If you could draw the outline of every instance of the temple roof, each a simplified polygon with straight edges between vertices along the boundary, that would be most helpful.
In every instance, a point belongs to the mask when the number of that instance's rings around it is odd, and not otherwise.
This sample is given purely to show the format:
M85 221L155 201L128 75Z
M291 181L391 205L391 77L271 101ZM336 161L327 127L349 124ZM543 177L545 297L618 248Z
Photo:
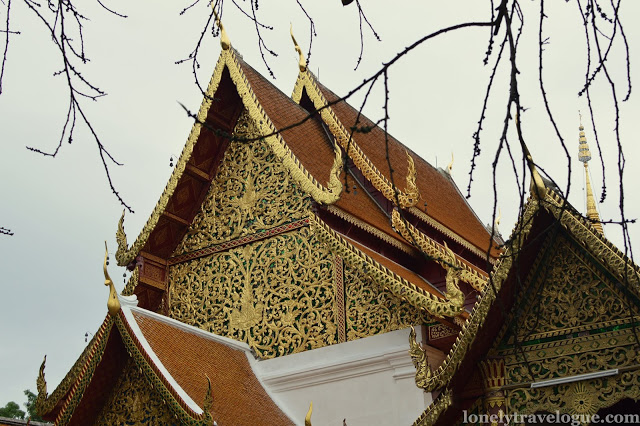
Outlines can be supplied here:
M441 391L439 396L416 421L413 425L445 425L455 421L451 417L452 395L461 395L463 388L476 367L476 363L485 356L505 321L505 317L518 295L513 291L517 277L526 277L538 261L545 234L552 231L554 222L566 231L576 243L589 253L640 301L640 268L629 259L561 196L553 190L546 188L539 201L534 197L530 198L507 244L507 249L491 275L493 285L485 287L458 337L441 365L430 373L425 391Z
M220 424L254 425L256 417L261 419L261 424L281 425L294 424L270 397L254 373L253 367L254 357L249 347L244 343L210 333L158 314L125 303L127 298L120 297L124 305L115 317L108 315L103 325L79 360L81 367L70 382L71 392L61 392L57 390L39 408L46 419L55 420L56 424L82 424L98 414L95 407L101 407L116 378L109 375L119 375L127 355L132 358L152 388L160 392L167 406L177 419L194 424L208 424L210 418Z
M365 177L374 183L379 181L381 186L393 183L401 193L408 175L407 155L411 156L415 165L417 188L420 194L420 198L416 205L409 210L432 219L427 223L450 237L457 237L469 243L481 253L486 253L490 240L489 233L470 207L450 177L445 173L436 169L389 134L385 135L385 131L345 101L339 101L340 97L323 85L308 70L299 74L294 90L293 99L300 103L306 102L303 98L305 94L334 133L341 133L349 140L348 144L353 147L354 152L363 156L366 170L361 170ZM355 126L358 118L357 127L371 129L365 132L357 132L349 139L351 127ZM388 140L389 158L393 172L392 180L386 155L385 140ZM492 244L491 255L495 257L500 253ZM381 193L385 190L377 188Z

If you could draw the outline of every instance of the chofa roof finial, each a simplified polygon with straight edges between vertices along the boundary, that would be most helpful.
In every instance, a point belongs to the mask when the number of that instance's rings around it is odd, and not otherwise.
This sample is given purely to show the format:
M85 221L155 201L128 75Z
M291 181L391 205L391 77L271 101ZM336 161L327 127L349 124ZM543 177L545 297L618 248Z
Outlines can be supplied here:
M227 50L231 47L231 43L229 38L221 21L215 9L215 4L216 3L212 2L213 13L214 13L216 23L220 29L220 43L223 50Z
M301 49L296 40L293 34L292 28L292 24L290 24L290 34L295 47L295 51L298 53L299 57L299 68L301 72L302 72L306 71L307 67L307 63L305 59Z

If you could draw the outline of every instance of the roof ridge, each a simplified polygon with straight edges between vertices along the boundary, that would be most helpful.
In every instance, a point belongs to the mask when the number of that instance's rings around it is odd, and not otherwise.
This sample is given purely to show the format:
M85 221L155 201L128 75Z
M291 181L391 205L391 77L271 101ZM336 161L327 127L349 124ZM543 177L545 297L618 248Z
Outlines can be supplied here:
M288 146L258 100L242 68L244 61L238 58L233 49L221 51L220 55L190 134L169 180L152 213L134 243L129 248L123 224L124 212L118 224L116 235L118 246L115 257L119 266L128 265L138 254L147 242L159 219L166 208L184 172L199 137L202 125L205 121L214 96L221 80L224 69L228 69L239 96L255 123L258 132L257 137L263 137L276 156L290 172L295 182L318 202L322 204L330 204L337 201L342 190L342 184L339 177L342 164L340 151L335 149L335 158L330 175L330 179L327 188L319 183L305 168Z
M317 215L312 215L311 225L320 240L327 244L332 252L336 252L352 266L356 263L370 276L369 266L374 267L378 272L378 277L372 277L397 297L407 301L412 305L436 317L442 317L446 316L453 317L459 315L463 307L455 304L451 301L443 299L422 289L398 275L366 254L349 242L341 235L329 227ZM441 292L434 287L434 291Z
M307 88L307 81L314 93L307 93L321 117L329 127L341 146L357 167L374 186L379 191L392 203L397 204L396 195L400 204L404 208L415 206L420 196L415 183L415 167L408 148L401 144L407 152L409 172L407 176L407 190L403 191L389 181L387 177L378 169L364 152L338 118L319 88L315 79L309 71L301 71L295 84L292 98L297 104L301 101L303 89Z

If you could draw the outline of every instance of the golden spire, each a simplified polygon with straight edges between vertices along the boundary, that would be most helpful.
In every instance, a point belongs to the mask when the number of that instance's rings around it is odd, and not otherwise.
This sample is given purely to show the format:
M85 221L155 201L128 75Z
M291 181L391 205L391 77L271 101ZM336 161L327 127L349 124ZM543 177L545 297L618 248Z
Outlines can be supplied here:
M587 217L592 223L595 229L601 234L603 234L603 228L599 217L593 192L590 181L590 175L588 167L588 162L591 158L589 146L587 142L582 123L580 113L579 140L579 160L584 163L585 177L587 213Z
M448 164L447 168L447 172L450 176L451 174L454 162L454 153L452 152L451 162Z
M214 6L216 2L212 2L213 13L214 13L216 23L218 26L220 30L220 40L221 46L223 50L227 50L231 47L231 43L229 38L221 21L216 11Z
M299 57L299 68L301 72L305 72L307 68L307 64L301 49L296 40L293 34L292 29L292 24L290 24L290 33L295 47L295 51L298 53Z
M105 279L104 285L109 287L109 297L107 305L109 314L115 317L119 311L121 306L117 294L114 284L110 277L108 273L107 266L108 253L106 240L105 242L105 255L103 264L103 268Z

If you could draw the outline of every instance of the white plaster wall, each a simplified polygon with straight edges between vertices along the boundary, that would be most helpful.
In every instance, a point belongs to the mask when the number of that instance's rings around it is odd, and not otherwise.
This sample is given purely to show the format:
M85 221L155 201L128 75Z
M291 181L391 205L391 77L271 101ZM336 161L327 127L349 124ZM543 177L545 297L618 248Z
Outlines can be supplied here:
M354 341L268 360L254 362L254 370L267 390L281 407L299 424L303 424L310 402L313 401L312 425L317 426L342 426L345 418L348 426L393 425L411 425L432 401L431 395L416 387L414 380L415 369L408 354L408 345L409 328ZM443 357L442 352L428 347L429 359L439 363ZM418 337L423 334L417 330Z

